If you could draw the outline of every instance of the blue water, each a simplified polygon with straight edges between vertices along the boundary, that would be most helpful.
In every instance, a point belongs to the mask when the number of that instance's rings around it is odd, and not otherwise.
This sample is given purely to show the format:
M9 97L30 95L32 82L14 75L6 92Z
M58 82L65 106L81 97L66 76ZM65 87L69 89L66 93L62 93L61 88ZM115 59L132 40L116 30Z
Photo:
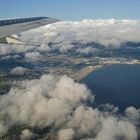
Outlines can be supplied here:
M118 64L116 65L112 65L96 71L87 76L82 82L86 83L88 87L92 90L94 95L95 95L95 103L98 105L107 103L114 104L114 105L119 107L121 111L122 110L129 106L134 106L139 109L140 105L140 65L130 65Z

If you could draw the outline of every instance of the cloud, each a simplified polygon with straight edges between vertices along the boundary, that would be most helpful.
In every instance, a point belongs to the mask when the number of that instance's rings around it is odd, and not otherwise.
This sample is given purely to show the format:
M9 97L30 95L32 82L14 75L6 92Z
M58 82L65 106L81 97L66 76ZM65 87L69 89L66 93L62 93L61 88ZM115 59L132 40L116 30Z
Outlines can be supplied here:
M26 53L25 54L25 58L30 61L38 61L43 59L43 56L39 53L41 52L28 52Z
M10 73L14 75L21 75L25 74L28 70L27 68L22 67L18 66L18 67L13 68Z
M12 44L14 45L6 44L0 44L0 56L3 55L15 54L20 53L24 53L28 51L33 49L35 47L31 46L22 45L18 45Z
M20 136L21 140L30 140L33 136L32 132L31 132L27 129L26 129L22 131Z
M19 55L5 55L7 56L2 56L1 59L2 60L15 59L22 57Z
M2 45L0 45L0 55L6 55L12 53L13 53L13 51L9 45L8 46Z
M94 102L94 97L89 89L83 84L77 83L73 80L67 76L63 76L59 78L52 75L42 75L39 79L29 80L25 80L19 83L11 89L8 93L4 95L0 95L0 137L7 133L8 129L17 124L28 126L34 133L34 128L42 129L43 128L50 127L54 130L54 134L57 138L56 139L68 140L77 139L110 140L114 140L123 138L129 140L138 140L138 126L139 122L137 119L135 122L130 118L138 118L140 115L139 111L133 107L126 109L126 114L134 114L131 112L135 112L135 116L123 115L125 116L119 114L115 111L108 111L108 109L101 111L97 108L89 106L88 105L89 102ZM32 135L29 130L23 130L21 133L21 137L31 136ZM114 108L108 104L108 108L114 110Z
M99 48L95 48L88 46L84 48L80 48L76 50L76 52L87 55L89 54L93 54L101 50L97 49Z
M117 48L115 47L120 47L121 44L129 41L130 42L139 42L140 40L140 21L138 20L117 20L113 19L103 20L102 19L96 20L89 20L85 19L81 21L64 21L60 22L50 25L48 25L28 31L21 34L20 39L24 40L26 42L32 45L19 45L21 46L15 45L0 45L0 55L5 55L21 53L28 53L35 52L37 53L54 51L56 50L62 53L65 53L69 51L74 49L77 53L86 54L90 54L100 50L98 50L98 45L96 45L96 47L94 43L98 44L103 45L104 49L107 49L108 47ZM90 42L92 45L88 45ZM87 47L83 47L84 44Z
M62 129L64 130L60 130L58 136L59 134L58 138L59 136L59 140L72 140L74 137L74 130L72 129Z
M140 21L138 20L117 20L113 19L105 20L100 19L98 20L90 20L84 19L86 20L78 21L67 21L61 22L51 25L44 26L40 28L38 28L34 30L23 33L21 38L26 41L31 43L32 44L36 43L41 45L42 46L37 49L41 50L45 50L48 51L57 49L61 52L65 52L72 49L73 48L77 46L73 44L75 42L83 44L94 42L97 43L104 45L104 47L112 46L113 48L116 47L120 47L121 44L127 42L127 41L134 42L139 42L140 38L140 32L139 34L140 26Z
M3 126L3 124L7 124L7 129L14 124L19 123L28 125L32 127L37 127L42 128L53 125L54 123L55 127L59 127L69 118L72 111L75 107L83 101L87 100L87 99L90 95L88 90L85 85L83 85L76 83L71 79L68 78L64 76L58 81L52 76L51 75L49 76L43 75L39 80L23 81L20 87L15 88L11 89L9 93L5 95L0 96L0 114L1 118L0 123L4 131L6 126ZM7 118L6 120L3 118ZM2 134L1 130L0 134ZM64 84L65 81L65 86Z
M131 140L137 140L138 138L135 126L131 124L132 123L126 121L118 120L117 119L112 117L108 117L107 120L106 118L102 124L102 128L97 135L97 137L93 140L103 140L101 139L108 140L122 139Z
M126 107L125 114L132 122L133 120L133 123L137 124L137 123L140 119L140 109L136 109L136 108L132 106L127 108Z

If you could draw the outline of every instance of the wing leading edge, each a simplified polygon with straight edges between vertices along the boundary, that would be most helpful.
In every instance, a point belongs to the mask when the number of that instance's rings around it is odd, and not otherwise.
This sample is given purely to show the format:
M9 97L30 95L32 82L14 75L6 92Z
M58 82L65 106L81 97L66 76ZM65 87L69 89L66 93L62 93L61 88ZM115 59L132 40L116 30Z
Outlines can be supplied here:
M9 36L13 34L16 34L22 32L38 27L49 24L61 21L59 20L54 18L46 17L34 17L30 18L24 18L18 19L4 20L0 20L0 38L3 38Z

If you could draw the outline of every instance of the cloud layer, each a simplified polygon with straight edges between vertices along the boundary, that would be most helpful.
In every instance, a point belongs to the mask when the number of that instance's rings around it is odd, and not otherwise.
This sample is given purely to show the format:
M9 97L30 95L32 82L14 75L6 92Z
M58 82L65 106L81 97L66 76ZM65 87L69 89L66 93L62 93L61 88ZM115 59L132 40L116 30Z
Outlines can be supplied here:
M107 47L111 45L114 47L119 47L121 43L124 43L128 41L133 42L139 42L140 40L140 32L139 34L140 26L140 21L138 20L117 20L113 19L105 20L88 20L83 20L78 22L74 22L66 21L58 23L52 25L48 25L22 34L22 39L26 40L28 42L34 43L41 44L40 50L45 50L49 51L53 49L58 49L62 52L64 52L71 49L72 48L76 46L71 43L75 42L84 43L88 43L93 42L101 44ZM50 42L55 44L54 46L49 44Z
M65 76L57 78L52 75L43 75L40 79L21 81L6 94L0 96L0 136L2 136L7 132L9 128L16 124L26 125L32 128L36 127L41 129L46 127L50 127L54 129L55 133L56 139L67 140L80 139L103 140L114 140L123 138L127 140L137 140L139 128L138 128L140 116L140 110L138 110L133 107L127 108L124 116L118 114L113 107L111 112L107 110L101 111L97 108L94 108L87 105L90 102L94 102L94 97L84 84L80 84L75 82L71 79ZM28 138L36 135L29 131L33 131L24 129L21 133L20 137L23 139Z
M56 50L62 53L69 52L67 51L73 50L78 53L83 54L93 54L101 50L100 49L97 45L98 44L99 44L106 49L109 47L116 48L116 47L120 47L121 44L127 42L140 42L140 21L138 20L117 20L113 19L105 20L99 19L101 20L90 20L84 19L86 20L78 21L64 21L50 25L45 26L28 31L21 34L20 38L29 44L33 44L35 46L29 45L19 45L21 46L15 45L0 45L0 55L7 55L11 54L24 53L25 58L28 58L34 60L38 60L42 57L42 53L47 52L54 51ZM93 44L93 42L95 43L97 44Z

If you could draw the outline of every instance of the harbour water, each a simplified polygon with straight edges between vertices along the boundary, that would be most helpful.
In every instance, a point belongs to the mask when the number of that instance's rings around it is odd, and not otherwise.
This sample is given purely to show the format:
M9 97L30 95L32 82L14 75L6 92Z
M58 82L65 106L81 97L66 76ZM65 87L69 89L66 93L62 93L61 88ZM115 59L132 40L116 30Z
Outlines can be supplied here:
M134 106L139 109L140 105L140 65L135 65L137 64L132 65L126 64L115 64L113 65L107 66L103 68L93 72L83 79L82 82L86 83L87 86L92 90L94 95L95 95L95 102L97 105L109 103L119 107L121 109L119 110L124 110L125 108L130 106Z

